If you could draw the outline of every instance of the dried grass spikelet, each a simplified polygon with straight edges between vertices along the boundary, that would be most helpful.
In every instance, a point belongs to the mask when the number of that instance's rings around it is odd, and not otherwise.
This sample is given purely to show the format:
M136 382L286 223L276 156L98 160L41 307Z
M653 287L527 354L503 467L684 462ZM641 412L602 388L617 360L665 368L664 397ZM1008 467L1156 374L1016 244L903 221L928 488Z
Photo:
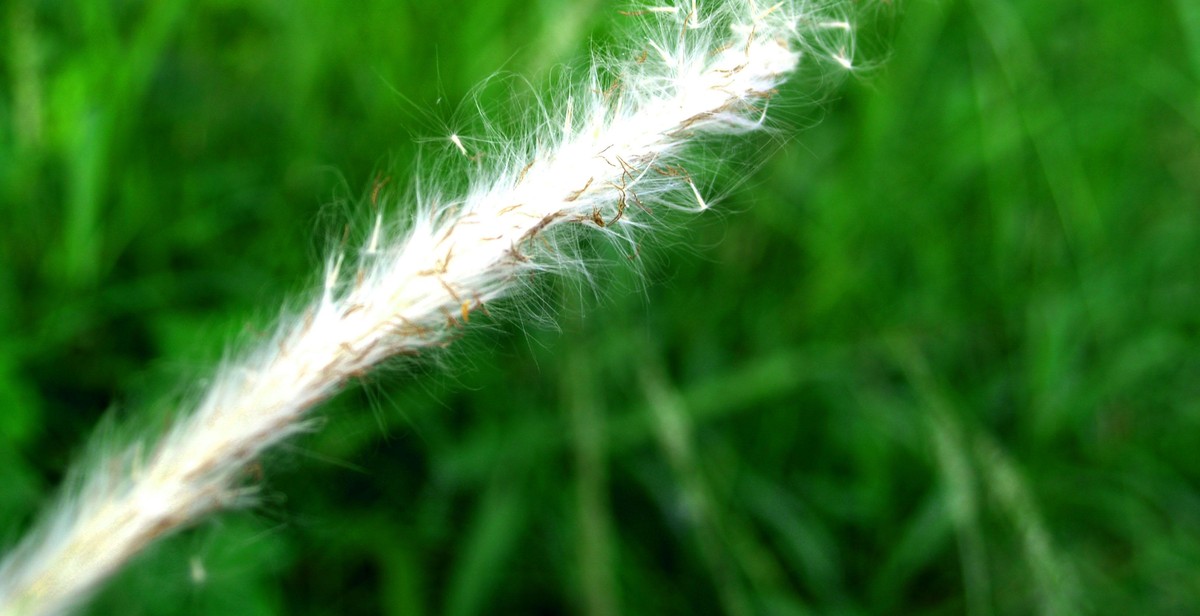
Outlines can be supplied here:
M392 232L380 214L363 248L349 263L342 252L329 258L320 295L306 310L280 323L272 340L219 367L209 386L192 407L183 409L167 434L153 443L140 442L77 470L76 489L67 490L36 527L0 564L0 616L62 614L84 601L99 584L149 544L216 509L245 501L254 487L241 487L242 470L266 449L304 429L307 413L351 379L390 357L446 344L475 312L518 289L522 275L535 271L571 269L576 263L565 249L579 233L596 231L623 237L646 225L648 211L657 206L705 209L708 204L688 169L688 144L712 135L745 133L763 128L775 89L810 57L829 66L850 67L851 27L833 11L837 4L790 0L763 7L750 0L676 3L623 12L637 33L620 58L598 58L588 80L558 101L546 101L544 120L518 143L506 143L473 168L465 194L448 196L424 187L418 213L403 232ZM457 155L476 157L469 140L449 135Z

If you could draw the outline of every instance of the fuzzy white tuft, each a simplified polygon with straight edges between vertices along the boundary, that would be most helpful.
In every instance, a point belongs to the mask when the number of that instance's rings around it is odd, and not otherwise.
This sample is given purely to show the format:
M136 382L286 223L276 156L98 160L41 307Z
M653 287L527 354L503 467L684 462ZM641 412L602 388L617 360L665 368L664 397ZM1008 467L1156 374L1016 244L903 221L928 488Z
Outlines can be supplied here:
M698 4L693 0L679 1L625 12L622 18L646 25L621 59L598 59L588 82L581 85L521 143L503 146L504 158L491 156L472 166L465 194L455 197L425 193L420 198L419 212L404 234L391 238L380 216L359 255L348 263L342 253L329 258L319 298L295 318L283 321L273 341L220 368L195 408L181 415L167 435L151 445L138 444L85 470L78 489L64 495L42 524L0 564L0 616L62 614L80 603L104 580L147 545L212 511L244 501L254 488L240 486L243 470L265 450L303 429L308 412L350 380L388 358L447 344L476 311L519 288L523 274L571 266L562 249L583 229L627 236L655 205L704 209L709 205L683 157L689 144L708 135L744 133L762 128L774 90L810 56L826 64L851 68L851 26L826 3L792 0L761 6L750 0ZM473 141L454 133L447 137L455 156L478 158Z

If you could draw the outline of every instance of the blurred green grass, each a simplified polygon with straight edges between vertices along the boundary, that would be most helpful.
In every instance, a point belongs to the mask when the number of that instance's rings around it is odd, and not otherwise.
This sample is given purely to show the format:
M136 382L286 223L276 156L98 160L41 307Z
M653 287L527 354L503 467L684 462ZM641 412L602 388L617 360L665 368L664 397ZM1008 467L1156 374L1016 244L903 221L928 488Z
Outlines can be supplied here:
M514 322L475 331L438 367L380 373L326 406L324 427L264 461L266 502L255 510L223 514L145 554L100 595L90 614L728 613L733 614L1176 614L1200 606L1200 15L1188 1L1053 6L1029 0L913 0L865 7L862 43L881 66L819 107L818 122L771 156L714 214L682 220L687 238L646 244L642 278L620 265L603 270L598 297L567 280L545 286L560 330ZM228 342L269 321L281 299L305 288L331 231L353 216L353 203L381 169L411 169L422 137L439 135L471 89L499 68L537 80L586 56L589 37L605 42L615 9L604 2L481 0L453 7L409 1L170 0L102 3L11 0L1 9L0 130L0 541L17 538L105 413L136 419L197 384Z

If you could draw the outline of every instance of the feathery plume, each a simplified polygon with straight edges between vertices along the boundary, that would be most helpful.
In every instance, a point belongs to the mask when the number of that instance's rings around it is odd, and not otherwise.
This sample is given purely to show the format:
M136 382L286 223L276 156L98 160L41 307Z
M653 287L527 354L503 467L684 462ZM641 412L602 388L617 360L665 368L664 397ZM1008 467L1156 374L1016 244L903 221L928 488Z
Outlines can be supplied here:
M709 207L684 158L689 144L710 135L742 133L762 129L775 90L807 57L850 68L851 26L826 3L790 0L761 7L751 0L733 0L701 4L693 0L677 1L622 13L641 24L646 37L619 59L598 60L588 79L518 143L469 166L465 194L450 197L428 188L417 197L417 214L403 234L390 229L378 213L367 242L355 257L337 253L328 260L319 297L295 317L283 320L271 341L220 368L194 407L181 414L167 434L153 444L141 442L86 467L39 526L0 563L0 616L63 614L84 600L99 584L149 544L217 509L245 502L255 489L241 483L243 469L267 448L304 429L308 412L355 377L390 357L447 344L476 311L518 290L527 273L568 268L571 239L586 229L628 238L654 206ZM446 138L457 155L480 160L474 141L453 133Z

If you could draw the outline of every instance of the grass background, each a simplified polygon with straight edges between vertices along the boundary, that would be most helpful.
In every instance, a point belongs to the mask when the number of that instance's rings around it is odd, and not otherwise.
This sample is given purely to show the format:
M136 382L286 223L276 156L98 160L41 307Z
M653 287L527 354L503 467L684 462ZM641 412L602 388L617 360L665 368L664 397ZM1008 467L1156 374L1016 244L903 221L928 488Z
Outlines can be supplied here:
M760 140L768 161L714 213L679 219L686 232L644 247L641 278L623 265L604 269L597 295L560 280L544 287L559 328L509 322L473 331L446 362L374 375L324 408L325 426L263 461L264 505L215 517L141 556L92 603L93 614L846 614L1181 614L1200 606L1200 11L1191 1L1047 3L1030 0L907 0L864 7L863 44L882 67L792 123L811 125L780 150ZM315 264L381 168L404 171L442 146L416 143L463 119L458 102L498 68L541 81L560 63L580 64L591 40L608 41L617 6L598 0L482 0L461 3L240 0L77 1L7 0L0 11L0 542L19 536L106 413L141 423L203 377L224 346L268 322L280 300L313 283Z

